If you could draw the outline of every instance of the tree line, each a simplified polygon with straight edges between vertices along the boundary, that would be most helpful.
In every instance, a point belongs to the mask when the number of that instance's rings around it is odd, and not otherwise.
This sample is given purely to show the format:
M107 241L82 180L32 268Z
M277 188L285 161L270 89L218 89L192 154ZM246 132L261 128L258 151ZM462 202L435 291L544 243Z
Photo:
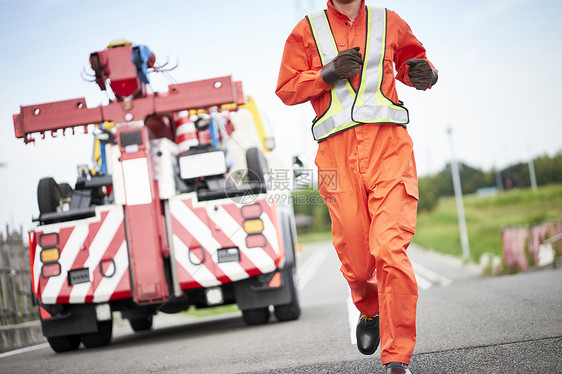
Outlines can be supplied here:
M531 188L530 162L520 162L499 170L483 171L463 163L459 163L460 176L463 194L473 194L484 188L492 187L499 191L517 188ZM440 197L454 195L451 170L451 164L447 164L441 172L419 178L419 189L420 193L419 210L430 211L434 209ZM562 151L551 157L547 155L540 156L532 160L534 166L537 186L562 183Z

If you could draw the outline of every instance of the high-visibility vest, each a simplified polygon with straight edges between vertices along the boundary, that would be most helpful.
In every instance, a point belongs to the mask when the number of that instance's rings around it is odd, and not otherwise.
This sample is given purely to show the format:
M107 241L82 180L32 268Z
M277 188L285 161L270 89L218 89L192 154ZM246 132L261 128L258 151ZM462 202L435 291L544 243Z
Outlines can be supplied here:
M407 109L399 103L394 103L383 94L381 90L384 72L384 61L387 15L386 8L371 7L366 6L366 44L364 52L364 59L357 91L352 86L349 79L336 81L330 92L331 97L330 104L326 111L313 121L312 131L315 140L319 141L343 131L365 123L387 123L405 126L409 121L409 117ZM326 10L308 15L307 17L320 57L323 66L333 60L338 54L338 49L328 19Z

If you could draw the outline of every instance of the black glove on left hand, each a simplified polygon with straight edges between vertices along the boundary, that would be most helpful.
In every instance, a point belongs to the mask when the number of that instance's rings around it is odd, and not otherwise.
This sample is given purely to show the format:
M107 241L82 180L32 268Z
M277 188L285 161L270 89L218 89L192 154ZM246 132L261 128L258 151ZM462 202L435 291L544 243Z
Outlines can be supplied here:
M343 79L347 79L359 74L363 63L362 55L361 55L359 46L354 48L339 52L337 56L330 62L323 67L321 74L322 79L328 84L333 84L339 80Z
M414 87L419 90L425 90L437 82L437 76L436 71L432 69L427 60L421 59L409 59L406 63L409 67L408 71L408 75Z

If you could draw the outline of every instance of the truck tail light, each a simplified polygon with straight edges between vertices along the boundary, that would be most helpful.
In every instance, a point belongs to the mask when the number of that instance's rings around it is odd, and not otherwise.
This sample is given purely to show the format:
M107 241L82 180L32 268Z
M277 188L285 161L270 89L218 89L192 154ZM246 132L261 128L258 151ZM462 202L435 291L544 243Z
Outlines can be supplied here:
M263 247L266 245L266 238L261 234L255 234L253 235L248 235L246 239L246 245L248 248Z
M51 264L46 264L42 266L41 273L42 278L47 278L57 276L61 274L61 267L59 263L49 263Z
M58 248L51 248L47 249L43 249L40 254L41 258L41 262L46 263L58 261L60 257L60 253Z
M39 236L39 244L42 248L51 247L55 247L57 246L59 242L59 238L58 233L44 233Z
M244 231L249 234L255 234L263 232L264 228L263 220L259 219L253 219L251 220L246 220L243 225Z
M251 204L253 205L249 205L243 206L241 208L241 212L242 216L246 219L259 218L261 215L263 210L260 204Z
M38 241L41 248L40 259L43 264L41 271L41 277L46 278L57 276L61 274L61 265L57 262L60 258L60 250L58 247L59 241L59 237L58 233L43 233L39 235Z

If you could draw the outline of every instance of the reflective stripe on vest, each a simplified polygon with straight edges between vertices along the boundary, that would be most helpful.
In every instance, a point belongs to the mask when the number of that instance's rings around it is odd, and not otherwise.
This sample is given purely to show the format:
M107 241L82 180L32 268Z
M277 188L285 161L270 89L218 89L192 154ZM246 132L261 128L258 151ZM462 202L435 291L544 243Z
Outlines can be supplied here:
M366 6L366 43L364 51L364 62L357 94L351 85L349 79L337 81L330 92L330 104L327 110L315 120L312 129L315 140L320 141L332 135L364 123L387 123L405 125L409 122L407 109L393 102L384 96L381 90L383 75L383 69L386 34L386 9ZM339 53L325 10L307 16L313 37L315 41L323 66L333 60Z

